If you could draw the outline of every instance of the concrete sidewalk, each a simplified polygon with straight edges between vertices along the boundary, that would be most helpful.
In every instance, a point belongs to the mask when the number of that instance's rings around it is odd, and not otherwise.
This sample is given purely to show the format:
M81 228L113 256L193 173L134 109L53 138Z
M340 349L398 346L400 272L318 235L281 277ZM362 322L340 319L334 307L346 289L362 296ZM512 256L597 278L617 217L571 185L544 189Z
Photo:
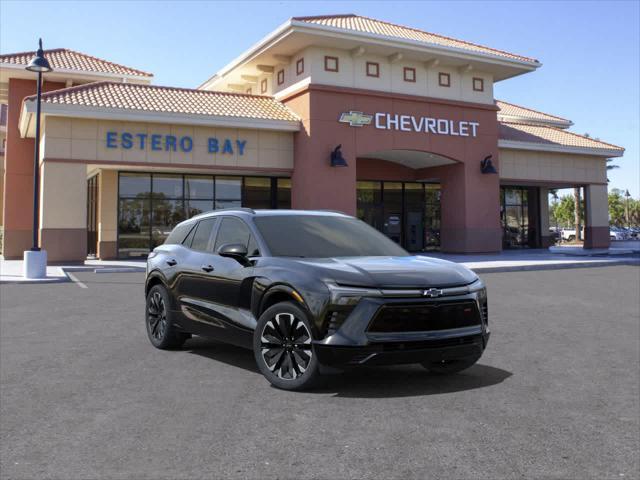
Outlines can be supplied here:
M135 261L115 260L111 261L91 260L87 260L83 263L79 263L66 265L49 265L47 268L47 274L46 278L40 279L25 279L23 276L23 260L5 260L0 256L0 283L52 283L59 282L76 281L73 273L80 271L94 271L97 273L107 273L145 271L146 265L146 261Z
M545 248L538 250L509 250L494 254L448 254L436 252L421 255L443 259L462 264L478 273L535 270L546 270L621 265L640 265L640 255L586 256L565 255L551 252ZM93 271L97 273L136 272L145 271L146 262L142 260L135 261L117 260L108 261L94 260L88 260L81 264L51 266L47 267L47 277L41 280L25 279L22 275L22 260L4 260L0 258L0 283L43 283L76 281L73 273L79 271Z

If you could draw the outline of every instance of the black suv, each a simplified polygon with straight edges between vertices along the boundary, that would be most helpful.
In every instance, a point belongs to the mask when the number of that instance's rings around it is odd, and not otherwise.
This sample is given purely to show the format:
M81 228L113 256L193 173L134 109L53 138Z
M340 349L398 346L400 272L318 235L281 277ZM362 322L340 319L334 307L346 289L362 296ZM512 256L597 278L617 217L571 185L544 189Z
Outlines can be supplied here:
M283 389L295 390L310 387L322 372L358 365L420 363L431 372L439 374L455 373L471 366L480 358L489 338L486 289L480 279L467 268L447 261L409 254L382 234L358 219L338 213L316 211L229 209L211 212L194 217L176 226L164 244L156 248L148 257L146 286L146 327L151 344L162 349L178 347L193 334L211 337L253 350L259 369L272 384Z

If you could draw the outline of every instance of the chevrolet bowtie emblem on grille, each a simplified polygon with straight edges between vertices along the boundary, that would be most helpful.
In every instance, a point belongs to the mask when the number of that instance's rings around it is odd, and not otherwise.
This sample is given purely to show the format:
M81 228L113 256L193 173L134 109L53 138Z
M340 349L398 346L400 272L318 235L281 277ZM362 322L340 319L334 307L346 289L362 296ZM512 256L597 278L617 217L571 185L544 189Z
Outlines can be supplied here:
M423 296L430 298L435 298L441 296L443 293L443 291L438 289L432 288L423 291Z
M344 123L349 123L350 126L355 127L361 127L365 125L370 125L373 119L373 115L366 114L362 112L358 111L351 111L347 112L343 112L339 118L339 122Z

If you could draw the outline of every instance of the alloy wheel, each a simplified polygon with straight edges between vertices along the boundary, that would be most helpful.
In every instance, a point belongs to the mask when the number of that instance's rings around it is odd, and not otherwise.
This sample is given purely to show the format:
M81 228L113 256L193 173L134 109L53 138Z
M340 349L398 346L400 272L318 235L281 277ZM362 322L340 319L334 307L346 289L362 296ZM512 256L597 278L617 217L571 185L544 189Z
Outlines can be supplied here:
M164 300L161 294L157 290L150 296L147 309L148 317L148 323L149 331L154 340L159 341L164 337L167 326L167 314Z
M283 380L293 380L303 375L308 367L313 355L311 343L311 335L306 325L291 313L279 313L265 324L261 333L261 355L268 369Z

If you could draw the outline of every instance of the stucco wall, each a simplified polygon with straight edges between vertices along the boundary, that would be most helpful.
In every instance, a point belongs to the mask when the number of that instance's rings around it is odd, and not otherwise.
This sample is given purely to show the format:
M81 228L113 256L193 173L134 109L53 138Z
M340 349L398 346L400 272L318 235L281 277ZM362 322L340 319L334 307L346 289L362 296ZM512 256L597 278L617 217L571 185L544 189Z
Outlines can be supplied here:
M501 148L500 153L500 179L533 181L566 182L578 184L597 183L606 183L606 159L592 156L546 152L525 151Z
M397 93L480 103L493 104L493 79L491 74L479 71L461 71L454 67L442 65L430 66L422 62L404 58L396 61L385 56L366 54L354 57L349 50L336 49L321 47L309 47L292 56L291 63L285 66L277 66L273 74L274 82L274 94L304 80L316 84L374 90L391 93ZM338 57L339 65L338 72L325 71L325 56ZM379 77L371 77L366 74L366 62L374 62L379 64ZM416 82L404 81L404 67L414 68L416 72ZM449 73L451 82L449 87L439 86L439 72ZM474 91L472 81L474 77L484 79L484 88L482 92ZM276 80L277 71L284 68L285 72L285 82L278 86ZM296 63L300 58L304 58L304 72L299 76L296 72Z
M44 130L44 147L42 155L44 159L67 159L90 162L102 162L178 166L196 165L200 166L269 169L293 169L293 133L244 129L177 126L161 124L107 121L53 117L47 117ZM193 140L193 147L191 152L158 150L153 150L148 140L143 148L107 148L106 139L107 132L155 135L191 136ZM221 142L229 138L234 146L233 154L225 153L208 153L208 138L216 138ZM247 141L241 156L235 141Z

